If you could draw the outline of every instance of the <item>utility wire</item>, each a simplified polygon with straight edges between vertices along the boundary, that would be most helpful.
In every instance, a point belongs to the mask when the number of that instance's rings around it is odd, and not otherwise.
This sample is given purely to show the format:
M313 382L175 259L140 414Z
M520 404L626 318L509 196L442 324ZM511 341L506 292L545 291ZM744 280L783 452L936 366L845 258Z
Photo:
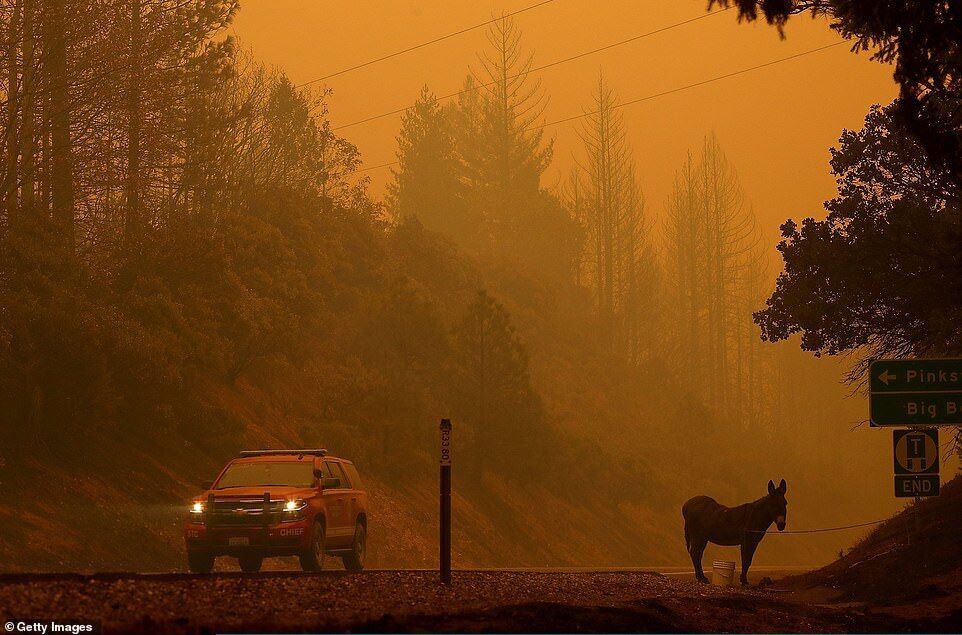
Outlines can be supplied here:
M834 43L802 52L736 71L647 96L615 105L611 109L617 109L651 100L697 87L702 86L792 60L829 49L847 43L844 41ZM532 130L539 130L551 126L573 121L594 115L601 111L596 110L549 122L532 128ZM357 170L358 173L376 170L397 165L398 161L391 162Z
M316 79L297 85L296 88L304 87L369 66L449 39L486 26L498 21L541 7L555 0L543 0L537 3L473 26L468 27L404 49L340 70Z
M382 164L370 167L362 168L354 171L355 173L366 172L389 167L399 164L399 161L394 161Z
M735 7L733 6L708 13L702 13L695 17L641 34L591 50L535 67L508 77L506 81L514 80L521 76L540 71L602 52L686 25L727 11ZM339 130L347 128L403 113L411 109L410 105L402 108L372 116L349 123L336 126L332 130ZM489 87L497 83L494 81L478 85L435 98L439 102L462 96L470 92Z
M709 84L792 60L841 45L846 43L844 40L812 49L799 53L708 79L618 104L612 107L613 110L622 108L701 86ZM561 124L598 114L601 110L597 110L553 121L537 126L532 127L533 130L539 130L551 126Z

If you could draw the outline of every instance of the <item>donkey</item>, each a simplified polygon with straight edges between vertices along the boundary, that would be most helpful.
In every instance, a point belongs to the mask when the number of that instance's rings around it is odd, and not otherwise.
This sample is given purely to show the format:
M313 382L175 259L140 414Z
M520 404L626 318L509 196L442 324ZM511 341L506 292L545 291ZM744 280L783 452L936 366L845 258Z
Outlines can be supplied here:
M690 499L682 506L682 513L685 520L684 530L686 545L693 564L697 580L707 583L708 579L703 572L701 560L708 542L725 546L740 545L742 566L740 580L742 585L748 585L747 574L755 551L773 521L780 532L785 529L787 516L786 483L783 478L777 487L769 480L767 495L755 501L732 508L724 506L707 496L698 496Z

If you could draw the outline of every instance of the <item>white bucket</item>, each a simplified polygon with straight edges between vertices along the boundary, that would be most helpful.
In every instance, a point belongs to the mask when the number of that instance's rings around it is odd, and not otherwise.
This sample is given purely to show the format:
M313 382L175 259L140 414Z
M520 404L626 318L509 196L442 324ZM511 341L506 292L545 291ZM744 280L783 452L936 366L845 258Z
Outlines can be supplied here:
M735 568L735 562L731 561L713 561L713 584L720 586L730 586L733 584Z

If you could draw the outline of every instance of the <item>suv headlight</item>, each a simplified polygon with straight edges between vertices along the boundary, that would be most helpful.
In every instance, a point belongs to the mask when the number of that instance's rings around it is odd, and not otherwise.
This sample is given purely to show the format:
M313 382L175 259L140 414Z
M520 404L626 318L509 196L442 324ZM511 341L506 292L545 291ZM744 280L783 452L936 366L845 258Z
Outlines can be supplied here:
M303 511L307 506L307 502L302 499L290 499L286 501L283 509L284 513L284 519L292 519L299 518L303 515Z
M200 515L204 513L206 509L205 503L201 501L194 501L190 506L189 510L192 515Z

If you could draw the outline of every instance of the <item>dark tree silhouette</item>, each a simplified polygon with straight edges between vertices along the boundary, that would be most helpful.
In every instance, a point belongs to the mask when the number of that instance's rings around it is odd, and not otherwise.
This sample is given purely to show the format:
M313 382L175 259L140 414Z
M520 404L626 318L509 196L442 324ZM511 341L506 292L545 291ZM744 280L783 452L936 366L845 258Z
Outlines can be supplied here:
M845 131L830 163L838 181L839 195L827 203L828 215L825 220L805 219L800 225L790 219L782 227L783 238L778 247L786 263L767 308L755 315L766 340L781 340L801 332L803 349L830 354L861 350L868 356L949 355L962 353L962 338L957 327L962 311L962 254L956 248L962 235L958 213L959 191L949 172L931 167L918 144L906 131L895 114L897 103L884 108L872 108L861 131ZM859 376L864 368L860 363L853 371L852 378Z

